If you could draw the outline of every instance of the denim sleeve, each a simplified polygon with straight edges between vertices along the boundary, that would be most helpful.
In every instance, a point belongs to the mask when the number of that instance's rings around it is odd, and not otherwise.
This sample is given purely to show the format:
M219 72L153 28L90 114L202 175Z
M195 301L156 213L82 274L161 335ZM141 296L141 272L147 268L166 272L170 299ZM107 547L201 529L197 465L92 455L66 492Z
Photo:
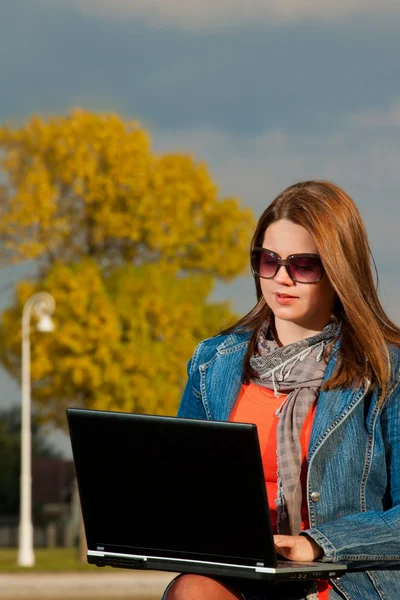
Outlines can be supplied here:
M381 419L382 429L385 441L388 473L390 485L391 509L384 511L368 511L346 516L337 520L324 523L303 532L313 538L324 550L324 556L322 560L335 562L345 560L400 560L400 414L400 385L398 384L386 402L382 411Z
M178 410L177 416L180 417L198 419L205 419L207 418L201 398L199 370L199 356L201 349L201 344L198 345L192 357L189 361L187 369L188 376L188 380L185 387Z

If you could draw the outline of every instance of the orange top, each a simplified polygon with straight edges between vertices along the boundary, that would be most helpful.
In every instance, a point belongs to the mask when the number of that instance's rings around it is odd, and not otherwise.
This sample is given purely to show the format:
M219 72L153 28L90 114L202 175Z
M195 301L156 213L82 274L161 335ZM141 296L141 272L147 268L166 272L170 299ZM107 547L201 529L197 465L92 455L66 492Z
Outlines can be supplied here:
M275 534L277 530L277 513L275 501L277 497L277 433L278 417L275 413L288 396L282 393L276 398L274 391L252 383L243 385L229 419L231 421L237 422L254 423L257 427L266 485L272 527ZM308 449L316 406L315 401L304 422L300 437L302 452L302 468L301 472L302 500L301 512L302 516L302 530L309 528L306 484L308 460ZM321 581L318 585L319 599L324 600L328 598L328 587L326 583Z

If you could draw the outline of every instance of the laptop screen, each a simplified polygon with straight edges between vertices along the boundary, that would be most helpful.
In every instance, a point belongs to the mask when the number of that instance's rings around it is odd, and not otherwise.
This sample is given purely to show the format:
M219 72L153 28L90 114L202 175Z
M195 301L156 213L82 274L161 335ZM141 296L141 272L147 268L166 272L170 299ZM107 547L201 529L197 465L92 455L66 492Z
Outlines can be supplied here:
M262 563L273 566L275 561L262 465L256 428L250 424L227 423L87 410L68 409L68 418L88 546L90 550L102 549L106 551L241 564Z

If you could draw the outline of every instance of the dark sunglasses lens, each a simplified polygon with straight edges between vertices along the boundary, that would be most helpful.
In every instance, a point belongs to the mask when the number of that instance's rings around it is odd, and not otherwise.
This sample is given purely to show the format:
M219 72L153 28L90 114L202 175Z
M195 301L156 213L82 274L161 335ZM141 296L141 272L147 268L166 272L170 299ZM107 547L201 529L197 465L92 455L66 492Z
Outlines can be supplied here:
M253 271L258 275L263 278L271 278L275 275L277 268L278 261L276 257L272 254L258 250L254 250L252 256L252 261Z
M299 282L310 283L319 281L325 271L319 257L299 257L301 256L289 259L289 266L295 280Z

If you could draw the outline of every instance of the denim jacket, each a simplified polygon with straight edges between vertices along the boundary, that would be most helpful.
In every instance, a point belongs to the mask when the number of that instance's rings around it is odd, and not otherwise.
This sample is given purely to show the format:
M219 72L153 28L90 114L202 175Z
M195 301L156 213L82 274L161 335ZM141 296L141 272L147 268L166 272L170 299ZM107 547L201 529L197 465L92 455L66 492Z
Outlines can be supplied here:
M307 487L310 528L306 532L324 549L324 561L379 560L400 561L400 353L400 349L390 348L393 378L383 407L378 406L378 390L369 391L368 382L357 389L338 389L320 392L310 439ZM238 332L207 339L198 345L188 365L188 380L177 416L215 420L227 420L238 396L242 384L243 361L250 335ZM400 562L398 570L369 570L349 573L331 583L349 600L398 600L400 596ZM324 378L329 378L334 368L338 351L333 348Z

